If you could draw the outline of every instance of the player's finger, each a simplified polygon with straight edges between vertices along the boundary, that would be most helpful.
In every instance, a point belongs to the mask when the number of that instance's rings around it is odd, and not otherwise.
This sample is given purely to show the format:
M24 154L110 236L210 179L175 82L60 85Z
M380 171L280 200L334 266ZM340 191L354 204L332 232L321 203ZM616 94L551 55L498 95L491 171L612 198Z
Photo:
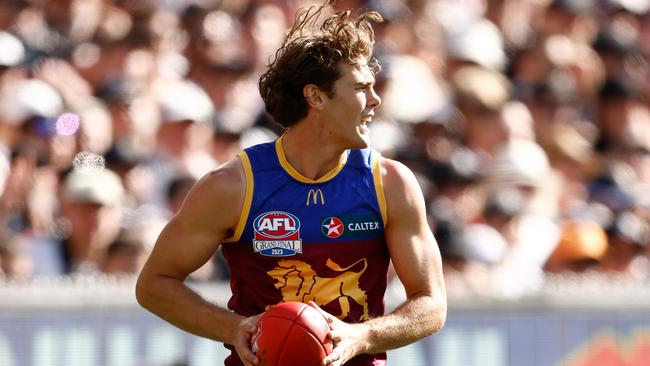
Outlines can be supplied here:
M340 359L340 355L339 354L335 348L331 353L322 360L321 365L322 366L332 366Z
M341 341L343 332L340 331L335 329L332 329L328 334L330 338L335 344Z
M254 324L248 323L244 325L244 330L250 335L254 334L256 331L256 327Z
M240 358L240 359L245 366L253 366L257 365L259 361L253 352L247 348L242 346L243 347L238 347L237 352Z
M256 356L250 348L250 342L252 334L256 331L256 327L250 323L246 323L241 326L242 331L244 332L240 335L236 345L236 350L238 355L242 362L246 366L253 366L258 364L258 360Z
M307 304L313 308L317 310L322 314L325 316L329 314L320 308L320 306L313 301L309 301Z
M313 301L309 301L308 304L310 306L319 311L330 325L334 322L334 316L325 311Z
M308 304L308 305L317 310L325 317L329 319L332 315L325 311L317 304L313 301L309 301Z

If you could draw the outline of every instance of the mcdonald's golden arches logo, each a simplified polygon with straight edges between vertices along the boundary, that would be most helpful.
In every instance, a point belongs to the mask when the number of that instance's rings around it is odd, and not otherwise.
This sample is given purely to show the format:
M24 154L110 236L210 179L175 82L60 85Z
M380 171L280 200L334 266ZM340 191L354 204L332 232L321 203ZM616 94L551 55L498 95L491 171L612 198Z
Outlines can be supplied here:
M323 205L325 204L324 196L322 190L320 189L310 189L307 196L306 202L306 206L310 206L310 204L317 205L319 200L322 206Z

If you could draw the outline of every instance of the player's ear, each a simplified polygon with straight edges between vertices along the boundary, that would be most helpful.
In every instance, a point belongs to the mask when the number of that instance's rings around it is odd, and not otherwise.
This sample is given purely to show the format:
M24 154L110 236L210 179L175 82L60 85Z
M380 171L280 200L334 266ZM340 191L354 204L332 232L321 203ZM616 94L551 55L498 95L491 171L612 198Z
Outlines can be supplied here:
M324 98L323 92L314 84L306 84L303 89L303 95L309 107L318 110L322 110L323 106Z

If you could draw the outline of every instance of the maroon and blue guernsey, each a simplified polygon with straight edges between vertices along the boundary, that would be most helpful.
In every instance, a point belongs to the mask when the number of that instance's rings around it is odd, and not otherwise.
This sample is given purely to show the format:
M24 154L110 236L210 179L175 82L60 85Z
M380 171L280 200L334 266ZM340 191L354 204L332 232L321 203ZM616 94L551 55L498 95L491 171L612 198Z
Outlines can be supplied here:
M371 149L349 150L345 161L318 180L311 180L298 173L286 160L280 138L273 142L254 146L243 151L240 155L246 175L246 194L241 216L233 237L223 241L223 252L230 270L232 295L227 307L241 315L248 316L258 314L277 304L288 301L315 302L325 310L347 322L359 322L384 314L383 297L386 289L389 258L385 240L386 207L379 168L379 154ZM377 355L361 355L345 365L385 365L386 353ZM234 352L226 361L226 365L242 365Z

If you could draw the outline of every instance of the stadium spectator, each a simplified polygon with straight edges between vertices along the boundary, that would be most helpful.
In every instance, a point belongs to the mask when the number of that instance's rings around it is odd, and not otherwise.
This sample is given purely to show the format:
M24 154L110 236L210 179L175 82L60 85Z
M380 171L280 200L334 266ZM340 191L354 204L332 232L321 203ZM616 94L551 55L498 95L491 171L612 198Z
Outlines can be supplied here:
M96 271L99 261L103 258L110 243L114 241L120 231L124 196L124 189L118 175L111 171L95 167L87 167L79 169L74 169L63 178L60 196L60 216L58 232L53 235L24 235L34 262L37 275L57 275L90 272Z
M187 194L193 185L196 183L197 179L187 176L179 176L172 179L168 185L167 190L167 208L172 216L173 215L178 212Z
M186 80L166 82L162 81L157 90L159 94L157 100L161 121L156 133L156 149L146 165L153 173L155 178L149 190L150 196L149 202L161 208L165 208L166 194L165 190L171 179L178 175L188 175L197 179L203 174L218 165L211 155L211 146L213 130L214 107L212 102L203 89L196 84Z
M583 272L596 269L607 250L608 244L608 239L604 229L595 222L587 221L568 221L563 224L561 238L556 247L544 265L545 270L552 273L571 272Z
M616 217L611 225L607 228L608 242L607 250L602 257L600 266L604 271L620 273L640 280L647 278L647 264L643 257L644 252L650 243L650 229L647 223L632 212L623 212Z
M130 233L124 229L113 242L108 246L104 255L99 261L98 270L105 274L132 275L138 274L145 262L149 251L143 240L139 238L137 233Z

